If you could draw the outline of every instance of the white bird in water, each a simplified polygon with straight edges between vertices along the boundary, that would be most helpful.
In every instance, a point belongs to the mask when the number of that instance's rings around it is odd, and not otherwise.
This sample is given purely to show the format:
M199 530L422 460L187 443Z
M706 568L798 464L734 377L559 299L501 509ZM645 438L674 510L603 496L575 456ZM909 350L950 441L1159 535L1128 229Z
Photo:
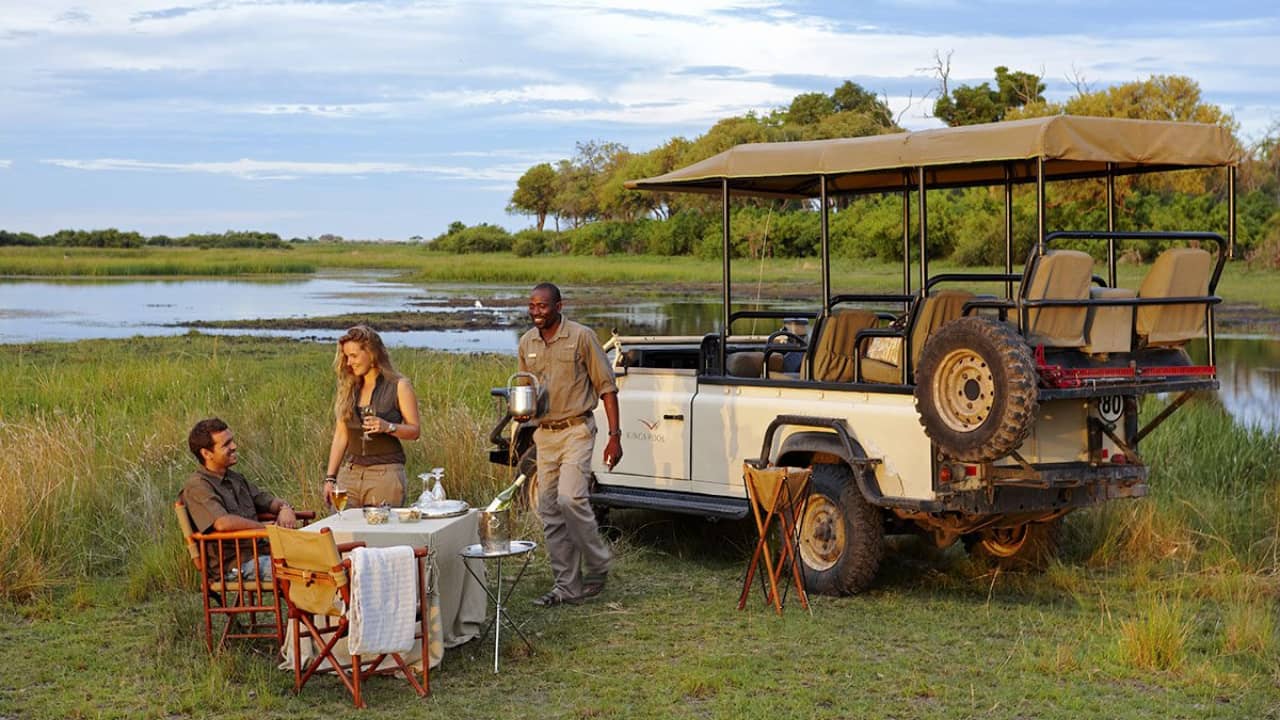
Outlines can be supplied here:
M474 301L474 307L477 308L482 308L484 307L481 301L477 299L477 300Z

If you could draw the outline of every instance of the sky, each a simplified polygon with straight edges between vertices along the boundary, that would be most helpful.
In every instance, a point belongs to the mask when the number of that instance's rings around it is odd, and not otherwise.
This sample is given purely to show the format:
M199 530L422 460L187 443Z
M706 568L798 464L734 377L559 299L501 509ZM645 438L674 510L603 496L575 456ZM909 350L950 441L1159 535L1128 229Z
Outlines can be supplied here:
M1159 74L1183 74L1199 81L1203 96L1236 116L1245 142L1262 138L1280 124L1280 4L1273 2L1114 2L1099 0L810 0L211 0L0 0L0 229L47 234L63 228L118 228L150 235L261 229L289 238L335 234L351 239L433 238L454 221L495 223L517 231L533 220L504 212L518 177L532 165L572 157L577 141L609 141L642 153L677 135L695 138L720 118L785 106L799 92L830 91L848 79L885 98L909 130L940 126L931 116L935 57L950 55L952 85L990 81L998 64L1044 76L1048 100L1066 100L1081 82L1094 90Z

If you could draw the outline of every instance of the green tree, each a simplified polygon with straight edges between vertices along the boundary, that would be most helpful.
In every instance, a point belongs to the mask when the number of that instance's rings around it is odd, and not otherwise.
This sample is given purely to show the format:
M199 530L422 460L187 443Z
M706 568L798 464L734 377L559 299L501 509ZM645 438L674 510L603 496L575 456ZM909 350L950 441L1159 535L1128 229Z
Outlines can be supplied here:
M507 212L531 215L536 216L536 230L543 231L546 218L554 206L556 195L556 170L548 163L542 163L532 167L522 175L507 207Z
M1010 110L1034 103L1044 103L1043 93L1045 86L1038 75L1017 71L1010 72L1006 66L999 66L994 69L996 77L996 89L986 82L974 86L961 85L946 93L946 77L941 77L941 93L934 106L934 115L950 126L956 126L995 122L1005 119Z
M798 94L792 101L786 114L786 121L801 125L815 125L824 118L836 112L836 106L831 96L818 92Z
M867 91L858 84L851 81L846 81L834 90L831 97L836 114L855 113L864 115L881 128L886 129L892 128L895 124L891 112L886 104L875 95Z

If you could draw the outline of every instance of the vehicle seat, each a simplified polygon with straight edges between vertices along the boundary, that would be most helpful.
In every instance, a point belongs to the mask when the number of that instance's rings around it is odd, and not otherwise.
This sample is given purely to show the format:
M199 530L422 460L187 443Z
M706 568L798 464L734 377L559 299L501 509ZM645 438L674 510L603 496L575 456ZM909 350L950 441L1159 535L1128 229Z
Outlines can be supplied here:
M1141 284L1137 294L1138 298L1181 297L1207 297L1213 265L1211 254L1199 248L1170 248L1159 255ZM1144 346L1173 346L1180 345L1191 339L1205 336L1206 309L1203 304L1157 305L1139 306L1136 315L1136 333Z
M929 336L943 325L962 316L964 305L975 297L971 292L958 290L944 290L923 298L910 338L912 367L917 363L925 341ZM863 379L868 382L901 384L902 380L902 352L900 341L895 361L886 360L884 355L877 356L869 352L861 361Z
M1134 308L1129 306L1088 307L1085 331L1085 343L1081 350L1090 354L1126 353L1132 350L1132 341ZM1134 290L1127 288L1114 288L1094 286L1090 288L1090 299L1124 299L1133 298L1137 295Z
M874 312L860 309L851 309L838 312L825 319L817 328L818 338L813 350L813 379L822 382L852 382L854 378L854 355L857 351L856 344L856 336L859 331L876 326L878 318Z
M728 376L759 378L763 377L764 351L740 351L729 354L726 359L726 370ZM772 353L769 359L769 367L770 375L782 371L784 355L780 353Z
M1040 256L1033 255L1030 259L1022 281L1022 296L1024 300L1084 300L1090 297L1093 259L1088 253L1072 250L1051 250ZM1028 322L1025 334L1029 343L1034 346L1079 348L1084 345L1088 309L1083 305L1077 307L1030 308L1027 316Z

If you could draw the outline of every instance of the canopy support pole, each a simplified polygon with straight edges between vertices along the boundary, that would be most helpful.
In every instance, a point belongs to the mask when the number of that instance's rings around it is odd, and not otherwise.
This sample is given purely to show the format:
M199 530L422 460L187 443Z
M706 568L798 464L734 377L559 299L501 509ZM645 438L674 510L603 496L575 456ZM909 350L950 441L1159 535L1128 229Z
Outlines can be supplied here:
M903 257L903 294L909 296L911 292L910 253L911 240L910 225L910 171L904 171L903 176L902 205L902 213L903 233L902 237Z
M926 249L927 239L927 205L925 167L917 167L918 196L919 236L920 290L923 296L927 289L928 271L928 258Z
M1036 164L1036 193L1037 215L1037 234L1036 251L1038 256L1043 256L1046 250L1045 244L1047 220L1046 215L1046 198L1044 157L1037 157Z
M1227 255L1228 259L1235 259L1236 255L1237 224L1236 217L1237 169L1235 165L1228 166L1227 189L1228 211L1228 248Z
M722 206L722 326L721 335L718 351L718 360L719 372L723 375L726 371L726 364L727 342L730 332L731 298L731 275L730 264L731 244L730 221L730 194L728 178L723 178L721 184Z
M1007 163L1004 167L1004 208L1005 242L1005 273L1010 276L1013 271L1013 199L1012 172L1010 167ZM1006 280L1005 285L1006 300L1013 300L1013 282Z
M1114 163L1108 162L1106 166L1106 207L1107 229L1108 233L1114 233L1116 229L1115 198L1115 186ZM1115 237L1108 237L1108 284L1113 288L1117 286L1117 263Z
M829 218L828 185L828 176L822 175L819 179L821 209L820 228L822 287L822 307L821 316L824 320L830 314L830 301L831 297L830 276Z

